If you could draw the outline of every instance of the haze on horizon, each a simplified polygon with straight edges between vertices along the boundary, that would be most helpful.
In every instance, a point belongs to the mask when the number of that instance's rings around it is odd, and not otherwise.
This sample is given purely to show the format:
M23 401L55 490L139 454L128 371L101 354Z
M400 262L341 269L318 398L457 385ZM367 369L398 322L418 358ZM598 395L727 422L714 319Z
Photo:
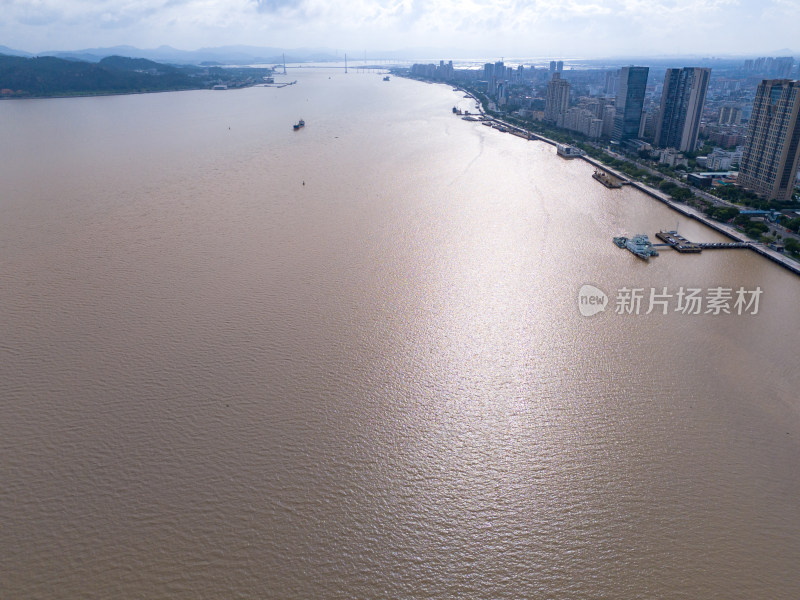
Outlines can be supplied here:
M329 48L343 52L376 52L420 47L464 50L476 55L582 57L685 55L768 55L797 49L797 24L800 20L800 0L352 0L346 3L317 0L0 0L0 44L33 53L121 45L149 48L166 45L185 50L228 45Z

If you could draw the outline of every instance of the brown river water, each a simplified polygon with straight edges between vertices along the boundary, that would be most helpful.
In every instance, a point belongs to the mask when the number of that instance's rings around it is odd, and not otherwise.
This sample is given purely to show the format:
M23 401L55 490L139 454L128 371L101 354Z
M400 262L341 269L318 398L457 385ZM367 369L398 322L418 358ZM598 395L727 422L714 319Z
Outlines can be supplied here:
M721 236L633 189L608 190L593 180L590 164L559 159L550 145L527 141L455 117L451 106L474 107L449 87L328 69L299 69L294 87L0 102L0 598L486 598L799 598L800 558L800 279L748 250L728 250L681 256L668 249L647 263L612 245L611 236L675 228L693 241L719 241ZM727 313L679 311L679 291L699 288L706 303L713 289L733 290ZM579 312L578 292L587 283L608 294L607 310L588 317ZM620 313L624 288L644 290L641 310ZM758 308L733 304L739 289L760 292ZM652 290L669 298L647 314Z

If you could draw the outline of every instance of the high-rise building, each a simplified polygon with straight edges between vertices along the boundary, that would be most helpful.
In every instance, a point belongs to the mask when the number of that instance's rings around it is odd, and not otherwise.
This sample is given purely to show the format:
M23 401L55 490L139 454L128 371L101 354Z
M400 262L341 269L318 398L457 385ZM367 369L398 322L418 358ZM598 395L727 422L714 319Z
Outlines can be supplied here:
M620 74L618 91L615 104L616 110L612 139L617 142L637 138L639 131L643 105L649 71L649 67L631 67L622 67Z
M740 165L738 184L772 200L786 201L791 199L800 157L800 82L784 79L762 80L757 89L749 125L747 142Z
M674 148L680 151L694 151L696 147L702 113L706 96L711 69L705 68L688 67L683 69L671 68L666 70L660 108L655 131L655 145L664 148Z
M563 115L569 106L569 100L570 84L568 81L561 79L560 75L557 71L553 76L551 80L547 85L545 103L545 109L544 116L546 121L557 122L559 115Z
M649 142L653 141L656 117L655 110L651 107L649 108L645 107L643 110L638 134L638 138Z
M563 72L563 67L564 65L563 61L557 61L556 64L556 72L560 73Z
M496 61L493 66L491 79L489 79L488 88L488 93L493 96L497 94L498 86L506 81L506 69L504 63L501 61Z
M603 123L602 128L602 135L606 137L611 137L613 130L614 120L616 111L614 105L612 104L604 107L603 112L602 119Z
M775 77L782 78L787 78L790 76L794 62L794 58L790 56L788 57L779 57L775 58L772 67L772 72Z
M734 105L725 105L720 108L718 123L720 125L740 125L742 117L742 112L741 108Z
M505 82L498 82L497 86L496 97L497 103L500 107L507 103L507 86Z
M619 69L612 71L607 71L605 74L605 94L614 97L616 97L618 90L620 75Z
M491 63L484 63L483 76L486 82L486 90L488 95L491 96L494 94L494 88L495 84L494 75L494 65Z

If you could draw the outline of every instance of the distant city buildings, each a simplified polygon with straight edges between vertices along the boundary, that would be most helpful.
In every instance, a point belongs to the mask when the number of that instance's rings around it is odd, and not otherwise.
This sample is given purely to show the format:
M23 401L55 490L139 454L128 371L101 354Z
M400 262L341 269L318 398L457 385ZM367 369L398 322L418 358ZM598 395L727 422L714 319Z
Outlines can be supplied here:
M728 148L742 145L746 139L747 127L743 125L735 126L720 126L714 125L703 128L703 133L709 142L716 145Z
M688 160L679 152L673 148L668 148L660 151L659 153L658 162L674 168L674 167L679 165L688 166Z
M761 57L757 59L750 59L745 61L744 66L745 71L747 71L776 78L787 78L791 75L794 62L794 58L790 56L786 57Z
M654 142L656 146L664 148L674 148L682 152L695 150L700 129L700 123L710 76L710 69L706 68L687 67L682 69L670 68L666 70L659 114L656 122Z
M653 142L655 134L656 122L658 115L658 107L652 100L648 103L647 98L643 106L639 129L638 138L649 142Z
M496 95L498 91L498 86L504 82L506 78L506 68L503 61L498 61L494 63L493 70L493 76L491 80L491 84L490 88L492 93Z
M616 98L616 110L612 135L612 139L617 142L634 139L638 137L649 69L648 67L640 67L632 66L622 68L620 72L618 92Z
M734 105L728 105L721 106L717 123L720 125L740 125L742 118L742 109Z
M785 201L791 199L800 157L800 82L783 79L762 80L757 89L748 131L748 138L741 161L738 184L769 199Z
M604 107L601 117L602 121L602 135L607 138L610 138L613 132L614 121L616 113L616 110L614 104L610 104Z
M592 139L599 138L602 134L602 120L597 118L592 111L579 107L571 107L559 116L558 125L563 128L579 132Z
M727 171L733 167L738 166L742 157L744 148L740 146L733 151L727 151L716 146L711 153L705 157L697 157L697 162L698 166L709 169L711 171Z
M608 71L605 73L604 90L606 95L614 97L617 95L619 86L620 74L618 70L613 71Z
M764 79L755 90L760 72L795 72L795 62L787 57L751 60L744 66L722 66L712 81L710 69L703 67L661 68L648 88L649 67L629 66L616 70L594 69L572 69L562 73L563 61L553 61L541 68L514 63L510 66L501 61L486 64L481 68L454 69L452 61L440 61L436 64L414 64L410 74L433 80L452 82L485 93L489 111L501 110L526 119L546 121L558 127L577 132L589 139L612 139L630 153L649 157L672 167L699 167L724 174L740 165L739 184L769 199L788 200L799 178L800 146L800 82L784 78ZM697 149L699 136L716 147L707 155L690 160L683 154Z
M445 64L444 60L440 60L439 67L439 74L441 78L445 80L449 80L453 78L454 74L454 69L452 59Z

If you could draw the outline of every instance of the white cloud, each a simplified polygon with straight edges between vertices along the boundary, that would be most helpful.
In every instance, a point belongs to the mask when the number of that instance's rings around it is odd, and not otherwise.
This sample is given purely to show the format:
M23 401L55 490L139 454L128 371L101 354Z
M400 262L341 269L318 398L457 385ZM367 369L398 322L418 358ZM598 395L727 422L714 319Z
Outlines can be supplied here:
M100 45L130 44L149 47L166 44L189 49L205 46L232 44L345 47L387 49L417 45L493 49L500 55L512 47L543 55L570 52L600 55L625 51L630 53L751 52L796 45L794 30L800 11L800 0L353 0L346 3L327 0L0 0L0 37L6 45L32 51L57 48L76 49ZM750 48L741 46L745 42L753 44Z

